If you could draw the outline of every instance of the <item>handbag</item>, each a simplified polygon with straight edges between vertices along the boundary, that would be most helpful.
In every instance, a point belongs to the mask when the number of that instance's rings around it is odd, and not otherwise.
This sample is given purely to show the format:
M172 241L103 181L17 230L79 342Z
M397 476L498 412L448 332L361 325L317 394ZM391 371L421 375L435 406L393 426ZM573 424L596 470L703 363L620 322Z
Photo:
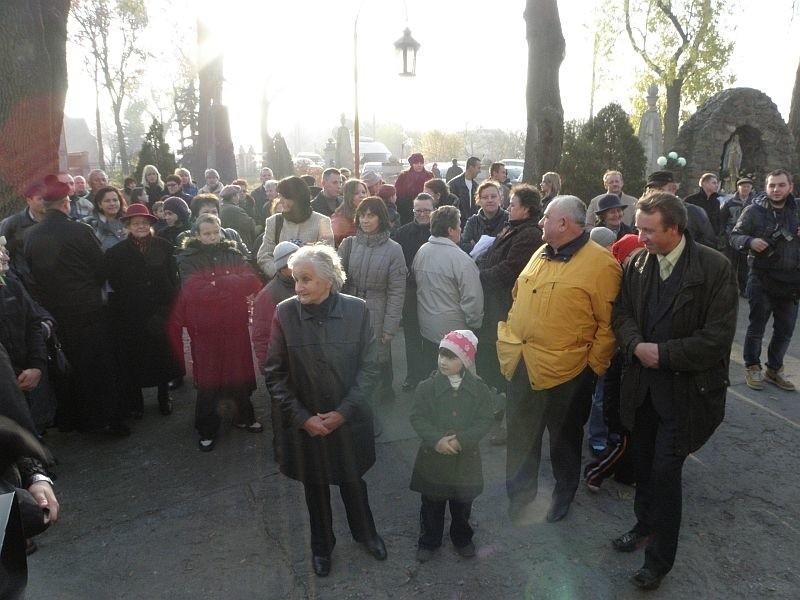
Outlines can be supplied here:
M60 374L65 375L72 373L73 369L69 361L55 332L52 332L50 337L51 347L48 356L50 366L58 371Z

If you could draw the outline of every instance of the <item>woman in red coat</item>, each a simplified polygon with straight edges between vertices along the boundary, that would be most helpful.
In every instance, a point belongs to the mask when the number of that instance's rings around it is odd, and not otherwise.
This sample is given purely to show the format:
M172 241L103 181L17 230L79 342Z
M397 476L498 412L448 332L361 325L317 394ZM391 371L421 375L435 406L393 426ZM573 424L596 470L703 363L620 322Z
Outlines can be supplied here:
M414 153L408 157L409 167L410 168L400 173L395 183L397 198L396 204L397 210L400 215L402 224L410 223L413 219L412 210L413 199L419 194L423 192L425 182L434 178L433 174L424 168L424 156L420 153Z
M263 431L263 427L255 418L250 396L256 385L249 329L249 311L247 297L260 291L260 281L237 248L235 242L220 239L220 221L216 215L206 214L197 218L195 236L187 239L177 258L182 287L175 313L173 338L177 350L181 348L178 332L185 326L190 335L194 378L197 389L195 425L200 435L199 450L207 452L213 449L220 422L216 407L219 400L225 398L234 401L236 413L233 426L256 433Z

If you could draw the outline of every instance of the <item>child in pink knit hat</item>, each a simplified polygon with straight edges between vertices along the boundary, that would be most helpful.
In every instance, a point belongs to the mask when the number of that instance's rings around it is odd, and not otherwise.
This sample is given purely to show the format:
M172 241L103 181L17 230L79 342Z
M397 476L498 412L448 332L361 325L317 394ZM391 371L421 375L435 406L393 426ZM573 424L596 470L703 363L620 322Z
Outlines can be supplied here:
M476 550L472 541L473 531L469 523L473 500L483 491L482 465L479 444L493 424L493 403L490 390L475 373L475 359L478 340L470 330L457 330L449 333L440 342L437 372L419 384L415 393L415 401L410 420L421 441L414 467L410 488L421 493L420 534L418 541L417 560L422 563L431 560L434 551L442 544L445 508L449 502L451 518L450 537L457 554L465 558L474 557Z

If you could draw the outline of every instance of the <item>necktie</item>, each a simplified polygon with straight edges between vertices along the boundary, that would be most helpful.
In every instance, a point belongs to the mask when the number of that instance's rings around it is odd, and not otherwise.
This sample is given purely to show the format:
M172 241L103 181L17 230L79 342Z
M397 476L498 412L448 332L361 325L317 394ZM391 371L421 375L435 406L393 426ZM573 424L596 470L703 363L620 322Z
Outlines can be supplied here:
M670 261L665 257L659 261L659 265L660 277L662 281L666 280L670 276L672 269L672 265Z

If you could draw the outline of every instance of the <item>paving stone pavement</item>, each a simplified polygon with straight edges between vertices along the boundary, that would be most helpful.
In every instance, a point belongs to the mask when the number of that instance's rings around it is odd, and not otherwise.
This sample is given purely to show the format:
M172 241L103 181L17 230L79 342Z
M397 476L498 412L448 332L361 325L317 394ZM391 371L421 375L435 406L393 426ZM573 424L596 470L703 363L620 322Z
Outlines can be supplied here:
M333 492L334 528L338 539L330 578L315 578L309 560L307 519L301 484L281 476L271 456L270 431L257 435L224 426L214 452L200 454L193 425L194 397L190 379L175 395L175 414L160 416L153 389L146 397L145 417L132 423L133 435L120 441L49 431L46 440L59 459L57 490L63 513L57 524L38 539L39 551L29 558L28 599L158 599L402 599L569 598L608 599L640 597L626 579L641 563L641 554L617 554L608 541L633 525L633 489L610 481L596 495L581 487L568 517L555 525L544 522L552 481L548 459L543 460L539 497L527 512L523 525L515 528L508 519L504 486L505 448L483 445L486 492L476 500L473 512L478 557L461 559L447 540L431 562L421 565L414 560L420 498L408 488L417 442L408 420L412 396L398 391L405 373L401 334L394 343L396 401L376 409L385 429L377 441L377 461L366 477L377 527L387 543L389 560L378 563L350 538L340 498ZM793 475L800 467L800 396L771 387L756 393L744 386L740 347L748 310L741 304L737 340L733 353L726 420L708 444L688 460L684 471L684 517L676 567L651 598L796 598L800 583L796 557L800 555L799 484ZM257 414L268 424L268 405L263 387L253 396ZM800 382L797 342L791 348L786 372Z

